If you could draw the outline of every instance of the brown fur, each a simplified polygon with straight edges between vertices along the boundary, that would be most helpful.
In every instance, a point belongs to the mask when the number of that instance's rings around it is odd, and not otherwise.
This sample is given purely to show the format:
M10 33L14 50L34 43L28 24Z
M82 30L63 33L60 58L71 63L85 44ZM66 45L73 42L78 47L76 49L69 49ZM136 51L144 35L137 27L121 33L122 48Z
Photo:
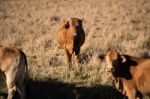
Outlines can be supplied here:
M78 64L78 57L80 52L80 48L83 44L85 40L85 33L82 26L82 20L81 20L77 18L69 18L71 19L63 20L62 22L60 26L60 27L57 37L58 42L60 47L64 49L66 54L67 60L67 64L70 68L70 64L72 59L72 56L73 54L74 62L77 66Z
M121 55L116 51L109 51L106 55L106 60L108 67L112 73L115 79L115 84L118 90L119 90L130 99L134 99L138 98L142 99L142 95L146 94L149 95L150 93L150 63L150 59L144 59L131 56L127 55ZM139 95L136 93L140 93Z
M15 92L18 91L20 95L21 99L25 99L25 86L24 81L27 74L27 60L25 55L22 51L15 48L10 48L0 47L0 71L4 73L6 77L6 82L8 89L8 95L7 99L13 99Z

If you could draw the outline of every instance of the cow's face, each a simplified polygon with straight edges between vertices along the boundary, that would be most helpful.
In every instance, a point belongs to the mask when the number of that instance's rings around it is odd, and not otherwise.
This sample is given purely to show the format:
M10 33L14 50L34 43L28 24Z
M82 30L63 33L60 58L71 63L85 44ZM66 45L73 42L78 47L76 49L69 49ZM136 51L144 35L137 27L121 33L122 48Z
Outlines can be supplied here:
M109 51L108 53L107 51L106 57L107 69L108 71L112 71L114 68L114 63L118 58L118 53L114 51Z
M107 71L116 72L116 69L117 71L119 67L120 69L121 64L125 62L126 61L125 57L121 55L115 50L111 51L108 51L106 55Z
M72 38L76 38L78 34L82 28L82 20L75 18L69 18L71 19L67 19L64 23L64 28L68 30L69 33Z

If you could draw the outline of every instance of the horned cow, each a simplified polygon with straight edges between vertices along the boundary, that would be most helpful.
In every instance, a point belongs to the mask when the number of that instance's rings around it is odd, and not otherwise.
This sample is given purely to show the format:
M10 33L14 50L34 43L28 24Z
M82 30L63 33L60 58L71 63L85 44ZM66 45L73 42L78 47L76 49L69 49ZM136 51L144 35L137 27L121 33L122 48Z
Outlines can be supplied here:
M57 38L59 46L64 49L67 59L67 65L70 67L72 59L73 57L73 61L76 65L77 67L78 65L78 57L80 52L80 48L83 44L85 40L85 33L82 26L82 20L81 20L77 18L70 18L66 20L63 20L60 26L60 28L58 32Z
M150 63L150 59L144 59L128 55L123 55L119 54L116 50L110 50L112 51L108 51L105 57L107 65L107 71L110 71L115 79L115 84L118 90L122 92L122 93L128 97L128 99L137 99L135 98L142 99L143 94L144 95L150 95Z
M27 76L27 61L26 56L23 51L20 50L15 48L1 47L0 48L0 71L4 73L6 77L6 83L8 90L8 95L7 99L13 99L15 93L18 91L19 94L21 99L25 99L25 85L24 81L26 76Z

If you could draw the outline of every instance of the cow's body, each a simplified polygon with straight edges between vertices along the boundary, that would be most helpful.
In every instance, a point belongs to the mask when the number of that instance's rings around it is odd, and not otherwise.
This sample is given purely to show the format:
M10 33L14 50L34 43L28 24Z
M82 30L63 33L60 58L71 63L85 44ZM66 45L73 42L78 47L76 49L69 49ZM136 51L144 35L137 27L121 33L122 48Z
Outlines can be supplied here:
M106 60L108 69L110 69L115 79L116 88L118 86L117 90L118 89L125 95L130 99L136 99L136 97L141 98L143 97L141 95L137 97L137 93L139 93L143 95L150 95L150 59L146 59L138 58L127 55L121 55L116 51L109 51L106 55Z
M7 99L13 99L15 93L17 90L20 95L21 99L25 99L25 86L24 82L25 78L27 75L27 60L25 55L22 51L15 48L10 48L0 47L0 71L4 73L6 77L6 83L8 90L8 95Z
M85 33L82 26L82 20L81 20L77 18L70 18L66 20L65 20L61 23L59 31L57 37L58 42L60 47L64 49L66 54L67 60L67 64L70 68L70 64L72 59L72 56L73 54L74 62L77 66L78 64L78 56L80 52L80 48L83 44L85 40Z

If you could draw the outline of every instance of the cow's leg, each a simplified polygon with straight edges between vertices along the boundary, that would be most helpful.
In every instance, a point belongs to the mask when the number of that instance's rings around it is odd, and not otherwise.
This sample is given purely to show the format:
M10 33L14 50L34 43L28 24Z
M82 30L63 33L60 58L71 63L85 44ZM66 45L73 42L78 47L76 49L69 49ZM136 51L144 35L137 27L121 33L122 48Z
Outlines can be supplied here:
M74 62L77 68L79 69L78 58L79 58L80 48L78 49L76 49L73 57Z
M141 92L137 91L136 95L136 99L143 99L143 96Z
M6 82L8 90L8 95L7 99L13 99L15 93L17 89L16 86L15 78L11 72L7 72L9 73L6 73Z
M19 80L17 83L17 86L20 96L21 99L25 99L25 86L24 77L23 77L20 79Z
M72 53L71 55L67 49L65 49L66 58L67 62L67 65L70 69L71 65L71 61Z
M12 86L10 87L9 85L8 90L8 95L7 99L13 99L14 96L17 89L16 90L16 86Z
M115 82L115 85L118 91L122 93L123 95L127 94L125 92L125 90L123 86L123 81L121 80L124 80L118 77L116 77L114 78Z
M130 89L126 91L126 96L127 94L128 99L136 99L136 90L134 89Z

